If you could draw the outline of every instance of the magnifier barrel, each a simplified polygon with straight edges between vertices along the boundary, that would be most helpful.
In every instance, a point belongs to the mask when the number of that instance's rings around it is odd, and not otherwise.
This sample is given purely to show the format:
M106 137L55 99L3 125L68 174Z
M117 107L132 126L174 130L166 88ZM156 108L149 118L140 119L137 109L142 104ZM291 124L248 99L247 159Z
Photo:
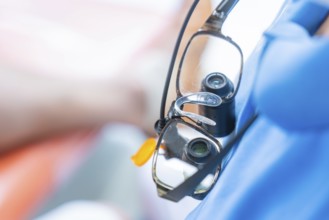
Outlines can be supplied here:
M202 125L207 131L216 137L223 137L229 135L235 128L236 121L235 110L235 103L234 96L230 96L234 93L234 86L232 82L223 74L218 72L214 72L209 74L202 82L201 90L203 91L210 92L214 93L222 98L222 103L220 106L216 107L203 106L199 105L199 113L215 121L217 125L213 126L205 124Z

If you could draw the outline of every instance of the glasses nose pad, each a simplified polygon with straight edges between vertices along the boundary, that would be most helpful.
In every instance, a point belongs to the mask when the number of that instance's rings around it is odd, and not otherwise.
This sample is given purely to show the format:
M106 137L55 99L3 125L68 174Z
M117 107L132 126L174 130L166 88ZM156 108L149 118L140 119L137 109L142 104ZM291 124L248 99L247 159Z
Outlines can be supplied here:
M216 122L208 118L198 114L181 110L181 108L183 105L188 103L200 105L212 107L217 107L221 105L222 101L221 97L215 94L208 92L197 92L195 93L180 97L176 100L174 107L175 113L176 116L187 117L197 122L197 123L201 123L213 126L217 125L216 124Z

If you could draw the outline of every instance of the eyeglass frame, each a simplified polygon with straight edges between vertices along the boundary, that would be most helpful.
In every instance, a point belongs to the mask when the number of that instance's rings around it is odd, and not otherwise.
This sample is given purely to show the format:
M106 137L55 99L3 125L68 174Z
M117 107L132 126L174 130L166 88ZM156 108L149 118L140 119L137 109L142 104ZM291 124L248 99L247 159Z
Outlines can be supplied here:
M226 98L231 98L236 95L241 82L243 67L243 54L241 48L229 37L222 34L221 29L226 18L239 0L222 0L204 24L197 32L193 34L185 48L179 64L179 68L176 81L176 88L177 96L168 112L167 117L165 117L165 111L167 96L172 74L178 51L183 35L188 24L189 20L197 5L200 0L195 0L190 9L183 24L177 40L169 68L163 94L160 112L160 119L156 122L155 127L159 137L155 153L154 153L152 165L152 176L157 188L159 196L175 202L177 202L187 195L191 195L196 186L207 176L214 167L219 167L219 170L222 170L220 165L224 158L233 147L244 134L257 118L257 114L251 117L235 136L230 140L228 142L224 148L221 145L216 138L211 135L201 127L194 125L183 120L181 116L173 115L173 105L177 98L182 97L179 84L180 74L180 69L184 60L185 55L190 44L195 37L204 34L215 36L227 41L234 46L239 52L241 56L241 63L237 86L233 94ZM172 120L178 120L200 132L215 141L220 147L220 152L214 157L201 169L195 173L178 186L174 188L165 184L156 176L155 165L160 143L167 128L172 122ZM215 183L219 176L218 174L214 180ZM214 184L206 191L210 191Z

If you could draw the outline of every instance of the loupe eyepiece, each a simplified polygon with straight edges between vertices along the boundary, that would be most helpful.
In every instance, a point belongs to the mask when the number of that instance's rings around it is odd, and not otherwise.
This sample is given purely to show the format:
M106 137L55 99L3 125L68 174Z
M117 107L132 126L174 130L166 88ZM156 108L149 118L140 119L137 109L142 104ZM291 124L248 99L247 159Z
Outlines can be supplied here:
M234 90L234 86L232 82L223 74L218 72L214 72L207 75L205 79L202 82L201 91L206 92L210 92L215 94L221 97L223 101L221 105L217 107L199 106L199 112L206 117L211 119L215 121L217 125L213 126L204 124L202 126L210 133L216 137L223 137L229 135L235 128L236 121L235 110L235 101L233 96Z

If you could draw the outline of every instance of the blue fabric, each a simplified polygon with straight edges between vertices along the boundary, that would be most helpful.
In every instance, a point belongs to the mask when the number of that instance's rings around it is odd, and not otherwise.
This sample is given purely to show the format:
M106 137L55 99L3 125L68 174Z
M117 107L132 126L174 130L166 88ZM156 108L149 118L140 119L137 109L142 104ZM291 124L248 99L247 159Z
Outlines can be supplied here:
M329 1L301 1L290 1L283 14L264 35L264 40L255 51L251 58L246 65L241 87L237 98L240 114L238 128L255 111L260 112L260 117L241 140L234 153L215 186L209 194L186 219L196 219L242 220L249 219L271 220L312 219L329 219L329 97L329 40L324 38L312 36L324 19L328 15Z

